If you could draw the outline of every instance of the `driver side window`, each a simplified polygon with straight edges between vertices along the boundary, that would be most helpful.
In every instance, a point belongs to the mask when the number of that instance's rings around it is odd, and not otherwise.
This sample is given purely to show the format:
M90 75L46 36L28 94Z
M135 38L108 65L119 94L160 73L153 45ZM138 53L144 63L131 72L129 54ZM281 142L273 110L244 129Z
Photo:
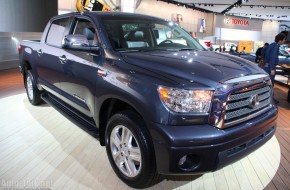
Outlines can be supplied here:
M94 46L94 45L98 44L96 33L95 27L94 27L93 23L88 20L82 18L75 20L75 25L73 29L70 34L72 34L76 35L76 34L80 35L84 35L88 39L90 46Z

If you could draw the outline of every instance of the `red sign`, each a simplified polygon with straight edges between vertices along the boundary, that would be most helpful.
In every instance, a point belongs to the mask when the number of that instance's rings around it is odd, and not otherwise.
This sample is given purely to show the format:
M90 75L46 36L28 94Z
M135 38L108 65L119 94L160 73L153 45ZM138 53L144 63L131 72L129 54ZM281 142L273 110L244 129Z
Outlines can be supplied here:
M243 25L249 25L249 21L247 20L233 19L232 20L232 24Z

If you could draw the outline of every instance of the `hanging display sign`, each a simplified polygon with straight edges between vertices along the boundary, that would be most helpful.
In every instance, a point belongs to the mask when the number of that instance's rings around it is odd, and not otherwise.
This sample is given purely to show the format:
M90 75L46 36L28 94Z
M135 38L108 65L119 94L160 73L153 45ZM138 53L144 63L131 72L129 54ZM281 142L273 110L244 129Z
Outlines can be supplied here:
M217 28L221 28L238 29L256 31L261 31L262 29L262 27L263 21L258 19L248 19L240 17L219 15L216 15L216 21L215 25Z
M232 18L227 17L224 19L224 23L226 24L239 25L243 25L247 26L250 25L249 22L249 20L242 19Z
M96 11L110 11L110 8L98 0L77 0L77 2L76 7L79 12Z

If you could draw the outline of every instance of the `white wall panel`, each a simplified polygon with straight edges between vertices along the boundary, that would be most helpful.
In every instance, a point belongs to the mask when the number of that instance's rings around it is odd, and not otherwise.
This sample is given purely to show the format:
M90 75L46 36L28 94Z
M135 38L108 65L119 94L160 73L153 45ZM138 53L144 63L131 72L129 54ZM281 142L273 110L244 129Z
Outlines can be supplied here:
M262 30L262 34L261 41L267 42L270 43L274 42L275 38L275 37L279 32L279 22L275 21L264 21L263 23Z

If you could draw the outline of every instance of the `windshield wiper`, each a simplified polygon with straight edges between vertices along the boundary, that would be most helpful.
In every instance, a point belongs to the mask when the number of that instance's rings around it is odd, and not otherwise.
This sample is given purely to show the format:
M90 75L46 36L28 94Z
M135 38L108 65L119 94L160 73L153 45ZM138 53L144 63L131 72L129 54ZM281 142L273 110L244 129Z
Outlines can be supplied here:
M122 50L118 51L121 53L132 52L140 52L142 50L135 50L137 49L131 50L127 49L129 50Z
M191 48L181 48L183 49L179 49L179 51L197 51L197 49Z

